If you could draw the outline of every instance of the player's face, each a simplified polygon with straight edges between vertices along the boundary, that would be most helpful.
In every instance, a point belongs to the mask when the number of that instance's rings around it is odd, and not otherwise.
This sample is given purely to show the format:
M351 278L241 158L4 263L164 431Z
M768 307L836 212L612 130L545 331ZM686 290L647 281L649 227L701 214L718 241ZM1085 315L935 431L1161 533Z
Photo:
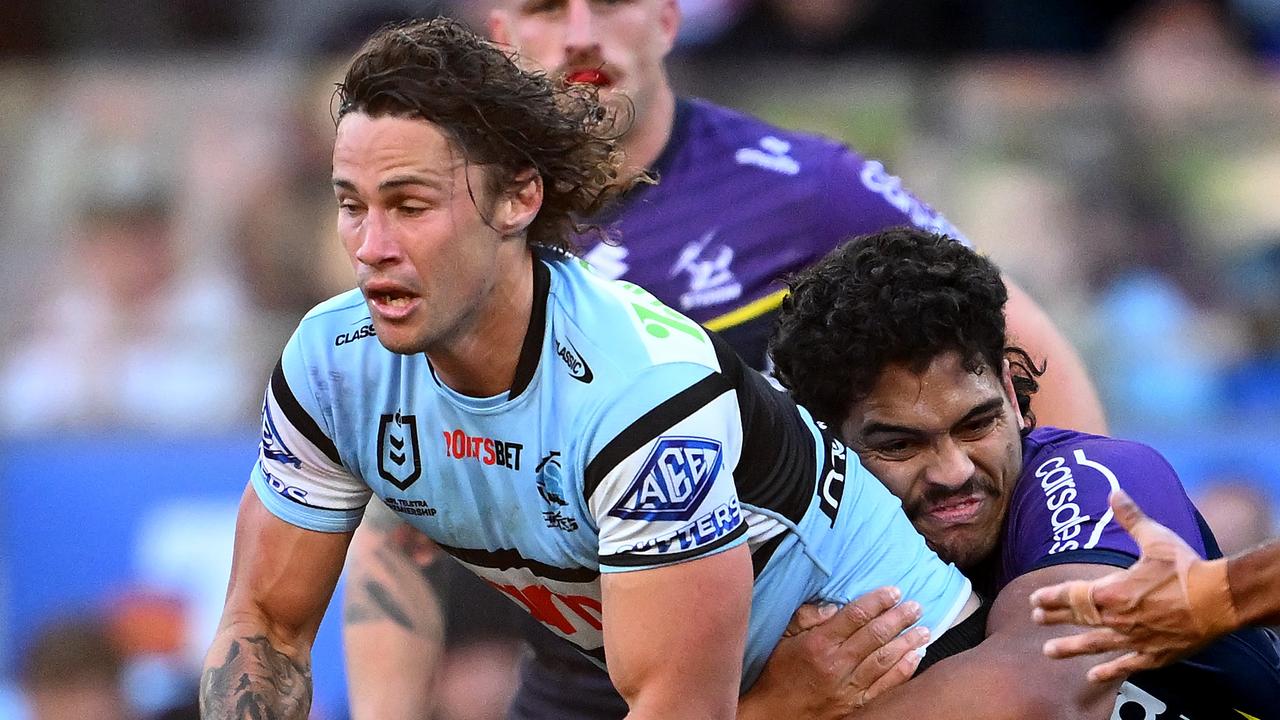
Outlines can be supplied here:
M523 240L506 240L484 220L480 208L493 218L483 169L467 163L435 125L419 119L351 113L339 122L333 156L333 183L338 206L338 233L354 268L380 342L391 351L407 354L429 351L457 339L471 327L502 274L524 251Z
M1012 489L1021 469L1021 417L1006 368L1003 374L985 366L979 375L965 370L958 352L939 356L920 374L898 364L885 368L868 397L854 405L840 430L867 468L901 499L910 521L942 558L962 568L972 567L991 552L999 538Z
M521 56L555 76L565 76L569 81L593 84L600 88L602 102L626 118L628 99L638 115L643 114L660 87L667 82L662 62L673 46L680 16L676 0L505 0L489 17L490 33L496 41L513 46Z

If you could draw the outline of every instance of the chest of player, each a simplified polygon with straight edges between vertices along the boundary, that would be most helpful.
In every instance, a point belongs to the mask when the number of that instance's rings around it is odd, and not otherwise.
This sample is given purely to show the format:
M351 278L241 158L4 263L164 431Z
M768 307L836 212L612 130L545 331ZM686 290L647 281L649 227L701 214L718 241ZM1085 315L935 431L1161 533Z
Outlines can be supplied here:
M363 429L356 452L360 476L371 488L376 498L404 520L447 548L496 553L509 552L529 560L560 567L574 566L596 568L595 531L586 519L578 487L569 481L579 473L572 458L572 451L559 426L543 422L543 415L557 411L540 405L540 396L494 408L465 408L438 393L410 392L392 385L381 403L369 403L366 417L351 426Z

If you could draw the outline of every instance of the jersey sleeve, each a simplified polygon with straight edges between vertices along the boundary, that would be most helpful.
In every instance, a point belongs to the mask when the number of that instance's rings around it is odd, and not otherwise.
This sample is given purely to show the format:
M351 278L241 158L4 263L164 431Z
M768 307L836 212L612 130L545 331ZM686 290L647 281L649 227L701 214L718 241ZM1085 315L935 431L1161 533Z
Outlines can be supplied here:
M265 395L262 414L262 433L258 460L251 474L251 482L258 496L268 510L285 521L303 528L324 532L346 532L356 529L371 494L368 486L345 469L330 433L320 421L326 416L309 380L317 369L307 364L299 331L286 347L273 373Z
M646 569L722 552L746 541L747 526L740 509L733 475L741 454L742 430L736 394L725 376L704 366L683 363L648 369L622 395L608 405L588 432L583 489L587 512L598 528L600 571L611 572Z
M825 181L829 186L825 194L830 198L827 216L833 230L840 235L839 242L859 235L897 226L911 225L933 232L944 234L972 247L970 241L947 219L904 187L901 180L890 173L880 161L864 158L847 147L842 147L830 160Z
M1011 513L1004 575L1010 579L1039 568L1068 563L1102 564L1126 567L1140 555L1135 541L1113 516L1108 499L1113 489L1122 488L1153 518L1173 530L1203 556L1205 549L1195 510L1174 470L1157 451L1138 443L1098 437L1088 437L1065 443L1037 455L1025 469Z

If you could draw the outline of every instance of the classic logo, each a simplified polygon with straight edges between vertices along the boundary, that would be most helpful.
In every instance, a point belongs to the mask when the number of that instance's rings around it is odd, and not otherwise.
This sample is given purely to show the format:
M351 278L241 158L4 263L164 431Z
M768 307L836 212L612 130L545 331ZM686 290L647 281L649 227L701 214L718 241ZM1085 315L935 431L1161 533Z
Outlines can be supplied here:
M722 458L721 443L710 439L695 437L664 437L659 439L634 480L609 514L622 519L681 521L689 520L707 494L720 467Z
M381 416L378 434L378 470L380 477L389 482L402 491L407 489L421 476L422 470L416 419L416 415L402 415L398 412L392 414L385 414Z
M881 196L893 206L909 216L912 224L925 229L947 235L967 245L971 244L964 235L944 217L913 196L903 187L900 179L890 174L880 162L872 160L866 162L860 174L860 180L868 190Z
M562 345L558 338L553 338L554 345L556 353L567 366L573 378L587 384L593 382L594 376L589 366L581 355L567 339Z
M825 472L819 487L820 509L828 518L833 529L836 521L839 507L846 484L845 471L847 467L846 447L839 440L832 438L828 454L824 463Z
M742 296L742 288L731 269L734 253L732 248L724 244L717 245L712 252L707 252L718 230L714 229L704 234L700 239L685 246L670 271L670 276L675 277L683 273L689 276L689 291L681 295L679 300L682 310L730 302Z
M371 322L364 325L357 330L335 336L334 345L336 347L355 342L358 340L376 336L374 327Z

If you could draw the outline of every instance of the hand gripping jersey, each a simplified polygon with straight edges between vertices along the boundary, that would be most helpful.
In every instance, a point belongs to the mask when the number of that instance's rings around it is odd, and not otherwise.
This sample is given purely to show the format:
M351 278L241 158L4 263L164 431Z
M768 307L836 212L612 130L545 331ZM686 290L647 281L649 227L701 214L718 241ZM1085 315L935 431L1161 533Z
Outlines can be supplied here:
M652 168L659 184L638 186L596 221L616 232L617 244L593 244L583 256L605 277L627 279L649 290L666 304L721 334L752 368L765 368L767 343L784 291L784 278L807 267L850 238L900 225L916 225L967 242L952 224L913 195L877 161L865 158L835 140L778 128L753 117L699 100L677 100L672 136Z
M1123 487L1149 516L1170 528L1204 557L1221 557L1211 533L1190 501L1174 471L1159 453L1141 444L1053 428L1034 430L1024 441L1024 470L1014 489L994 570L995 592L1015 578L1039 568L1071 563L1102 564L1128 568L1140 554L1135 541L1113 517L1107 500L1112 489ZM1280 719L1280 659L1269 631L1249 629L1222 638L1191 658L1163 669L1135 674L1121 687L1113 717L1127 720Z
M534 261L535 304L512 390L497 397L472 399L439 383L425 355L391 354L373 337L363 297L353 290L309 312L286 348L266 395L261 456L251 478L258 495L272 512L294 525L325 532L352 531L371 495L532 614L539 622L603 664L600 573L634 571L690 560L749 543L756 574L743 677L744 688L754 679L796 607L810 598L844 602L879 585L895 584L924 607L922 622L938 637L950 626L970 595L969 581L930 552L889 493L801 410L701 328L636 286L599 279L579 260L541 250Z

